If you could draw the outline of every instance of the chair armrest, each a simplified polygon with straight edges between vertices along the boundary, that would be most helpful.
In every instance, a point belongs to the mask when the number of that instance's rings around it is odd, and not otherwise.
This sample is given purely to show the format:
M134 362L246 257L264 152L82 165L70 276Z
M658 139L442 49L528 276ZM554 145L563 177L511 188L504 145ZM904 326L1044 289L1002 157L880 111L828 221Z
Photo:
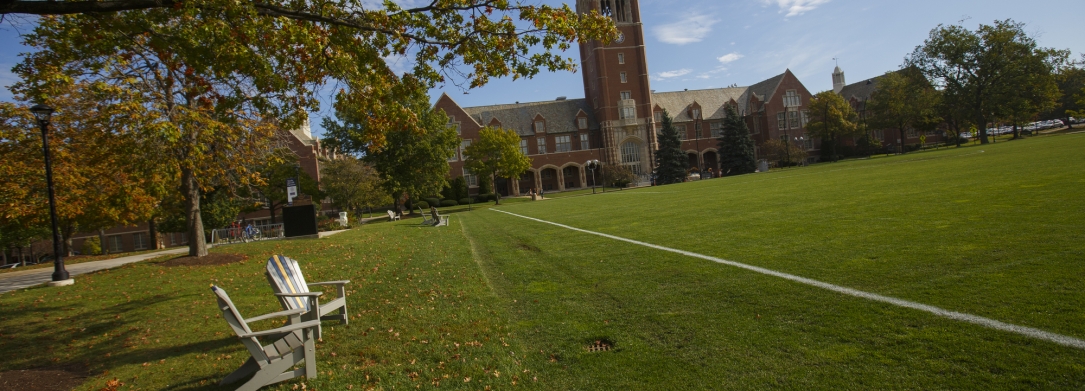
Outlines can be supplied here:
M285 297L318 297L324 294L321 292L305 292L303 293L275 293L276 296Z
M282 334L301 329L316 327L320 326L320 320L314 320L305 322L288 325L273 329L237 335L241 338L261 337L271 335Z
M263 315L250 318L245 320L245 323L250 323L273 318L295 315L301 314L305 312L303 309L292 309Z
M339 280L337 281L330 281L313 283L309 283L306 285L311 286L334 285L343 285L348 284L351 282L348 280Z

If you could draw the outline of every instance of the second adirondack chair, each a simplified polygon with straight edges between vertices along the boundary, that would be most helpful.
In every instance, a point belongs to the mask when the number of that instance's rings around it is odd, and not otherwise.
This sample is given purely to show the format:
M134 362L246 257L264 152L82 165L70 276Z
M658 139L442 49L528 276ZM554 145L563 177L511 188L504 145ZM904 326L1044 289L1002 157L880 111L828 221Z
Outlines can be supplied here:
M299 309L283 311L246 319L241 315L225 291L213 284L211 288L215 294L224 318L248 350L251 356L243 365L221 381L220 385L232 384L252 374L252 377L240 387L237 391L254 391L262 387L304 375L310 379L317 378L315 343L315 333L320 323L316 320L301 322L301 315L305 312ZM249 323L280 317L289 317L288 325L269 330L255 332L250 329ZM304 368L291 369L303 362ZM264 346L261 340L274 341Z
M274 255L267 261L267 279L284 310L302 309L306 313L302 316L302 320L338 320L343 324L348 324L348 316L346 304L345 287L350 281L348 280L307 283L297 261L282 255ZM337 286L338 296L329 302L323 303L319 301L322 291L310 292L309 286L326 286L333 285ZM317 338L321 339L322 329L318 327ZM338 310L337 314L331 313Z

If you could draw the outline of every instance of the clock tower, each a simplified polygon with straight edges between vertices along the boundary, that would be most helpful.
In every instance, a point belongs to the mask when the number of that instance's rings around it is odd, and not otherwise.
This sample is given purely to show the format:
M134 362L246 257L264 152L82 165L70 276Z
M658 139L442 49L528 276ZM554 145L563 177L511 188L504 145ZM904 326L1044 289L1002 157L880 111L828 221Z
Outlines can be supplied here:
M627 166L644 181L653 168L653 155L656 145L650 87L645 50L645 40L637 0L577 0L577 13L595 12L613 19L620 33L619 37L608 45L598 41L588 41L579 43L586 102L594 111L594 116L600 125L600 131L593 141L593 148L601 148L599 159L608 163Z

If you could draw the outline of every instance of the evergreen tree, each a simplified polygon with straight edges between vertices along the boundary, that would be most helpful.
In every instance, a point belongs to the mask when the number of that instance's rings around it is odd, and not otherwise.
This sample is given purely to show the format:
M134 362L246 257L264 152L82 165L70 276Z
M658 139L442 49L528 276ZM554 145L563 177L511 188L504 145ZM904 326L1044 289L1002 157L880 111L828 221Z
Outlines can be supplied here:
M662 114L662 129L658 136L659 148L656 152L656 184L666 184L683 182L687 175L688 161L686 156L681 147L681 140L677 130L673 125L672 119L665 109Z
M756 164L753 141L750 136L746 123L737 113L732 105L725 105L726 115L722 125L722 133L718 143L721 175L737 175L756 172Z

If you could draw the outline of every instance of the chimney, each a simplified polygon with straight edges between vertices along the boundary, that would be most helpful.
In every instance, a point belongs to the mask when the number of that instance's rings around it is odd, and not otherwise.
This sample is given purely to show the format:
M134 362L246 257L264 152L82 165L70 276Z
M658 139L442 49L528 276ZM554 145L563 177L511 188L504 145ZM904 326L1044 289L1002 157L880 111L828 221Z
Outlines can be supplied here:
M567 97L565 96L560 96L555 99L558 101L563 101L567 99Z

